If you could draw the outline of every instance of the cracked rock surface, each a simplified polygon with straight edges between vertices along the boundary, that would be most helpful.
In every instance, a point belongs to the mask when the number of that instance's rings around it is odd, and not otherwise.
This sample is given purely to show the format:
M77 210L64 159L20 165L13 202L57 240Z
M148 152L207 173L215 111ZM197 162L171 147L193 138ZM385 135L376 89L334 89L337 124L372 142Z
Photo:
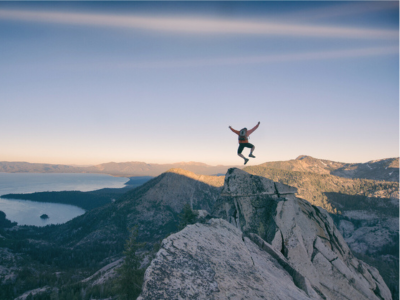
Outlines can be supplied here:
M138 300L151 299L259 299L293 300L310 299L306 294L294 284L292 276L282 266L279 261L262 249L247 237L243 238L240 230L222 219L212 219L204 224L196 224L188 226L183 230L166 238L163 242L160 250L145 274L145 280L142 293Z

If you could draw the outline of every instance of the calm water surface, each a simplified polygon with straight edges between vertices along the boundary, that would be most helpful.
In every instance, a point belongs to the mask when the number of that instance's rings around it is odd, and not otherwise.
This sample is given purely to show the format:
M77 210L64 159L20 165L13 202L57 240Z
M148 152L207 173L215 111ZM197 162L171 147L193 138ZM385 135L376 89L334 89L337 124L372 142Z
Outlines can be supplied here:
M62 224L76 217L85 213L85 210L76 206L68 205L64 204L36 202L27 200L12 200L0 198L0 210L6 214L6 218L21 225L28 225L43 226L51 224ZM49 218L44 220L39 217L43 214L47 214Z
M105 188L122 188L128 180L128 178L116 177L100 174L52 174L30 173L0 173L0 196L5 194L14 193L28 193L50 191L90 191ZM26 200L12 200L0 198L0 210L6 214L7 219L18 223L18 225L27 225L44 226L50 224L59 224L64 223L82 214L86 211L76 206L62 204L37 202ZM50 219L43 220L39 218L43 214L47 214Z

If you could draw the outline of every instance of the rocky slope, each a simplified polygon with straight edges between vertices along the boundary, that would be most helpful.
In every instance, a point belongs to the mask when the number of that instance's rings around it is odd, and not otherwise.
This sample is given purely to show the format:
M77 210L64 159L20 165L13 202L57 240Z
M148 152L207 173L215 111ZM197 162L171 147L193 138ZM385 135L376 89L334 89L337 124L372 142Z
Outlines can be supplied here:
M394 299L399 299L399 226L398 207L399 203L398 199L392 199L392 210L388 213L384 213L376 202L376 209L346 211L341 215L332 215L336 226L355 255L378 269L391 291Z
M337 169L332 171L331 174L334 175L349 178L362 178L376 180L381 180L399 182L399 158L391 158L387 159L375 160L364 163L354 164L345 164L341 167Z
M222 187L224 178L214 176L198 175L191 172L180 169L172 169L158 177L153 181L149 182L149 188L145 184L140 191L133 191L124 195L116 204L119 211L124 211L127 215L127 226L131 227L137 224L139 225L140 239L155 241L157 239L163 238L168 233L176 230L176 226L179 222L177 215L182 211L184 204L189 203L193 209L202 209L211 211Z
M274 169L278 169L290 171L309 172L320 174L329 174L347 178L358 178L376 180L381 180L399 182L399 158L392 158L376 160L363 163L345 163L315 158L305 155L299 155L295 160L268 162L260 165L260 166Z
M158 241L170 233L176 231L179 223L178 214L182 211L184 204L189 203L195 209L203 209L211 211L223 185L223 177L199 175L180 169L172 169L147 182L138 188L128 192L123 195L113 203L91 211L59 227L51 233L53 239L62 244L66 243L74 247L88 247L98 243L107 245L116 240L121 240L127 233L127 228L139 225L139 233L138 240L147 242L151 244Z
M345 178L327 174L321 174L310 172L291 171L282 169L274 169L259 165L244 168L250 174L262 176L298 188L296 195L308 201L312 204L326 209L331 215L337 227L354 254L379 269L395 298L398 298L399 284L399 183L395 182ZM300 161L312 161L309 156ZM278 165L274 167L283 167Z
M223 190L214 207L213 214L228 221L232 226L221 220L211 220L204 224L193 225L163 241L162 247L146 272L143 292L140 299L175 299L177 294L183 299L392 299L388 288L377 270L354 257L329 215L326 211L295 197L296 189L258 176L251 175L238 169L230 169L226 175Z
M259 233L262 238L273 245L286 256L299 272L306 276L317 290L329 298L337 298L341 293L348 298L371 297L371 291L385 298L391 294L381 278L375 282L369 280L368 275L378 271L371 267L367 268L363 263L354 257L340 233L336 228L329 214L324 210L294 196L296 190L262 177L254 176L237 169L230 169L226 177L225 184L221 197L217 201L214 211L216 215L223 217L238 226L246 233ZM367 286L365 280L370 281ZM381 295L379 291L386 291ZM343 287L338 290L339 285ZM379 284L384 284L380 288Z
M380 208L391 205L392 199L399 199L399 182L377 181L365 179L356 179L344 178L332 175L323 175L310 172L290 171L278 169L272 169L261 165L243 168L245 171L251 174L268 178L275 181L293 186L298 189L297 194L300 197L305 199L314 205L322 207L332 213L342 213L347 210L358 209L359 204L368 207L372 207L369 203L369 199L375 199L380 200ZM356 197L363 197L368 201L361 201L361 199L355 200ZM347 196L351 199L343 200L343 195Z
M137 300L176 299L275 299L286 300L290 299L294 300L309 299L306 293L295 285L292 276L282 265L280 260L286 261L278 252L275 258L247 237L242 238L242 232L238 229L222 219L213 219L205 224L190 225L183 230L163 240L162 247L146 272L142 295Z

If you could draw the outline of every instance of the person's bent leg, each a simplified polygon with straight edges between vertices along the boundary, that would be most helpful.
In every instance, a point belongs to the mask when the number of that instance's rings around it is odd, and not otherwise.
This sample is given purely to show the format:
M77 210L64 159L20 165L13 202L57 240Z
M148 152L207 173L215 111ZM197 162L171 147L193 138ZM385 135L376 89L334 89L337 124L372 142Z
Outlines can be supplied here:
M244 159L244 164L245 164L250 160L246 158L245 158L243 154L241 154L244 148L243 144L240 144L238 150L237 154L239 154L237 155Z
M244 164L248 164L246 163L250 160L249 159L244 157L242 154L237 154L244 159Z
M255 158L255 156L253 154L254 149L255 151L255 147L254 145L251 149L249 156L250 157Z

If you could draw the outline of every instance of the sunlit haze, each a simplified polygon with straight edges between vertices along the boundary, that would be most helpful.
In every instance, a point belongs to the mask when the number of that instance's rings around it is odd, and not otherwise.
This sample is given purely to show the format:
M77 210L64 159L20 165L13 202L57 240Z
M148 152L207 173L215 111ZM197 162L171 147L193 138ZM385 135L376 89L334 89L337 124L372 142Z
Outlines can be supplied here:
M272 2L0 2L0 127L0 161L25 161L35 163L75 164L82 165L116 162L138 161L150 163L166 163L195 161L215 165L242 164L243 160L237 156L237 136L229 130L228 125L238 130L244 127L252 128L260 121L260 126L250 137L257 158L249 163L254 165L269 161L288 160L304 154L318 158L344 162L359 162L399 156L399 3L395 2L332 2Z

